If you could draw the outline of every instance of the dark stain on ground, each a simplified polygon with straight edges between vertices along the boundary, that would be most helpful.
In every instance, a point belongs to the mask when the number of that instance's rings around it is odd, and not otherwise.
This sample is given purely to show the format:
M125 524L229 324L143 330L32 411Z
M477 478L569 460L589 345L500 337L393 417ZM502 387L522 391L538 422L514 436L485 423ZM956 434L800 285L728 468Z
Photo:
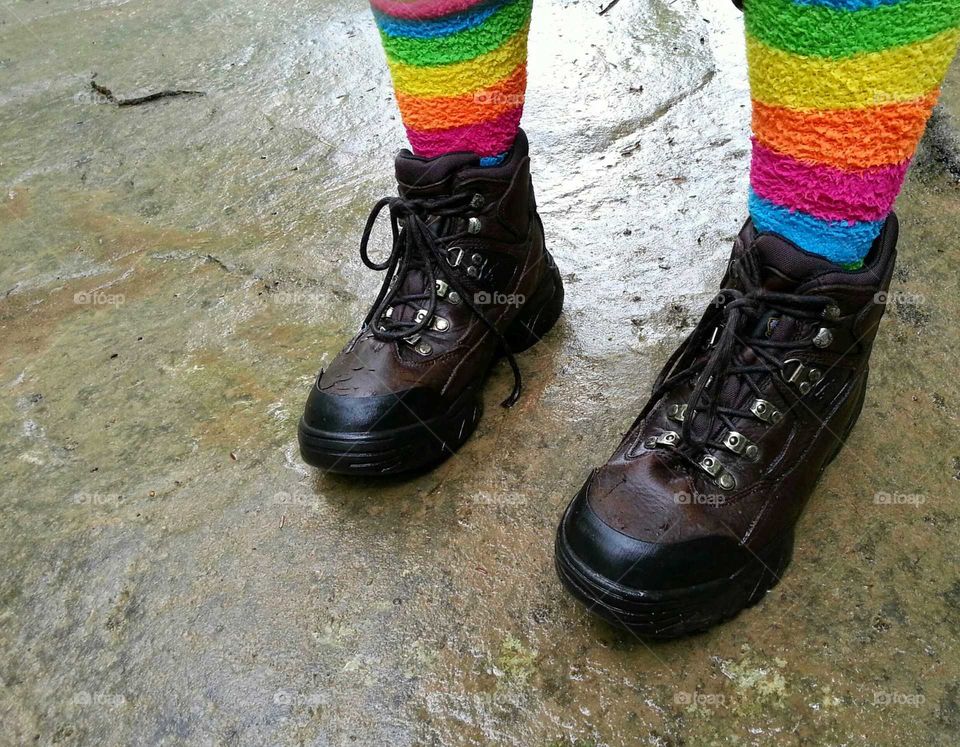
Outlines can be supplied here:
M960 137L957 126L949 112L942 106L936 106L928 123L922 143L915 160L921 168L925 169L935 165L945 170L955 179L960 181Z
M898 318L905 323L916 329L918 333L922 333L930 319L931 313L925 306L923 300L914 299L904 296L896 296L894 306Z

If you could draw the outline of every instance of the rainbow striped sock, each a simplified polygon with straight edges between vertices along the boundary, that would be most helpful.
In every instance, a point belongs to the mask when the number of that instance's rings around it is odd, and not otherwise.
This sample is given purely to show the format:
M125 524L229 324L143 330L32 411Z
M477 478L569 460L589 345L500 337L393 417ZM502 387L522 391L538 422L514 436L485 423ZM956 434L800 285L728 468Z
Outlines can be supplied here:
M745 0L744 7L753 113L753 147L749 209L757 230L779 234L806 250L847 266L858 266L869 251L898 195L908 166L939 93L941 82L960 42L960 0Z
M384 45L401 114L411 146L417 155L433 157L456 151L471 151L480 155L482 165L497 164L513 144L521 117L526 86L527 39L533 0L370 0Z

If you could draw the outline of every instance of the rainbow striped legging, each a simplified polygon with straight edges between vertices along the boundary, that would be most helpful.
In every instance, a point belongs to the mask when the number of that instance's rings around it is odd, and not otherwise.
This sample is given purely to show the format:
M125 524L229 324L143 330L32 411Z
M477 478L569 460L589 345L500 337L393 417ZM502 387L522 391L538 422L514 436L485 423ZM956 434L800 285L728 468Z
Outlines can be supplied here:
M940 84L960 42L960 0L743 0L753 113L753 150L749 207L758 229L779 233L804 248L843 263L855 264L866 254L892 207L915 149L938 96ZM414 152L426 158L466 149L493 163L510 148L521 119L526 82L527 39L533 0L371 0L391 71L401 115Z

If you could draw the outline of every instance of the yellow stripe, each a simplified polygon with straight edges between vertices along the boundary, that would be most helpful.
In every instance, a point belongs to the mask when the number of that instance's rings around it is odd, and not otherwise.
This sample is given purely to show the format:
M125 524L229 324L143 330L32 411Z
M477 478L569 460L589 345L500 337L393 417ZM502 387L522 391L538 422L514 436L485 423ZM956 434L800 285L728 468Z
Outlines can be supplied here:
M404 94L421 97L455 96L481 90L492 86L511 75L526 58L529 22L500 47L468 61L432 67L415 66L388 59L395 88Z
M830 59L798 55L775 49L748 35L747 45L752 98L770 106L779 106L795 109L851 109L916 99L938 88L960 42L960 29L951 29L929 39L877 52L861 54L841 59Z

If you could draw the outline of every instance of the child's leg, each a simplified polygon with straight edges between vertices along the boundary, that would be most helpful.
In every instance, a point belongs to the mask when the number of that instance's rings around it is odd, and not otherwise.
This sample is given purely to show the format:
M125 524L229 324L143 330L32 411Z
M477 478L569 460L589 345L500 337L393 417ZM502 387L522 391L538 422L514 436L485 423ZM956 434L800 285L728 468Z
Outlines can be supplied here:
M744 0L747 47L753 107L753 155L751 171L750 212L758 231L778 233L806 250L848 266L859 266L892 208L911 158L939 93L939 86L960 41L960 0Z
M481 156L485 165L497 164L513 144L522 113L526 81L527 37L533 0L371 0L391 71L400 111L414 153L429 158L457 151L472 151Z

